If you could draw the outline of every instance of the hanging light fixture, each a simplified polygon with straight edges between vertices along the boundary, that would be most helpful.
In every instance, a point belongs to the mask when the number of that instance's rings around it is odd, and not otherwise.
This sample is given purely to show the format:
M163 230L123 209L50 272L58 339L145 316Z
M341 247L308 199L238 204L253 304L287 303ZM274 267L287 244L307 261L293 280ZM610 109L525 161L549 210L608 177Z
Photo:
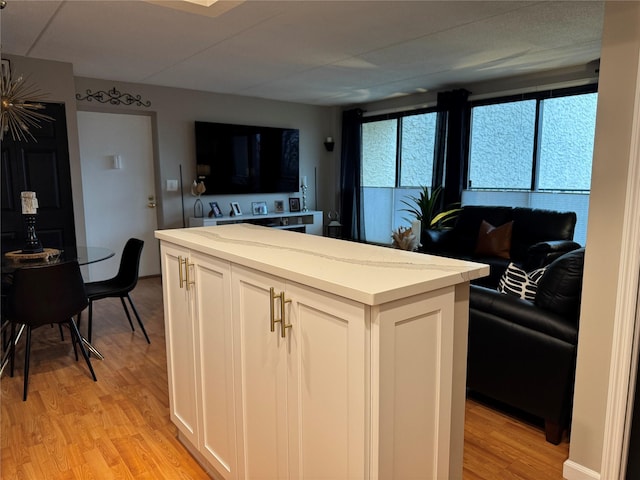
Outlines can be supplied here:
M29 128L40 128L40 121L52 121L53 118L41 112L45 107L40 101L46 96L37 87L28 84L21 75L15 81L12 77L10 64L7 60L3 60L0 81L1 104L0 109L0 140L3 140L6 133L10 133L12 138L16 141L23 141L36 140Z

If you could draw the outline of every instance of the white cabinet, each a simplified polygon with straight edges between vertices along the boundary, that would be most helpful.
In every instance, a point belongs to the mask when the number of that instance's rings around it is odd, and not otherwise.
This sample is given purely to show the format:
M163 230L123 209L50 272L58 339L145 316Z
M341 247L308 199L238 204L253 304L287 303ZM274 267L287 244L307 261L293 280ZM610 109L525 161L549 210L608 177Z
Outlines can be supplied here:
M239 477L285 479L319 478L332 479L365 478L366 439L367 433L364 414L367 396L365 370L367 360L365 335L364 306L260 272L234 265L232 269L232 301L237 400L236 406L239 447ZM283 333L282 312L287 326ZM281 292L286 300L282 310Z
M461 479L468 302L468 282L489 273L485 265L243 224L155 232L161 240L171 417L178 427L181 439L216 478L233 479L314 480Z
M183 439L190 443L224 479L236 478L236 448L233 403L232 336L230 320L230 268L227 262L168 243L163 242L161 249L170 406L171 419L177 426Z

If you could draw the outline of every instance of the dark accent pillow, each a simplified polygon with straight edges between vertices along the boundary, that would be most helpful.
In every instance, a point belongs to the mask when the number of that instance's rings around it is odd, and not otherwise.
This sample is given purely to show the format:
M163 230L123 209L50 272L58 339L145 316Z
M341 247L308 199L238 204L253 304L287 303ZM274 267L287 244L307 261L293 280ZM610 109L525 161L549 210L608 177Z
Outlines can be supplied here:
M489 223L483 220L479 228L475 251L475 255L494 256L509 259L510 255L511 241L513 225L513 221L508 222L498 227L495 227Z
M502 293L513 295L529 301L534 301L538 290L538 283L546 271L546 267L540 268L528 273L511 262L500 279L498 285L498 291Z

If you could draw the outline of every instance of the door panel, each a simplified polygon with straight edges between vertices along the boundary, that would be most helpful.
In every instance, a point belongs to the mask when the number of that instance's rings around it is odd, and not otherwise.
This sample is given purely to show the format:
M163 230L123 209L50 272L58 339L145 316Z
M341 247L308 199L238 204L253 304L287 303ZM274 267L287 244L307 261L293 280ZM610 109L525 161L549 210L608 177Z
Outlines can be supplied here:
M41 122L41 128L30 129L37 141L23 142L15 142L9 134L2 140L2 192L1 196L2 218L2 252L23 248L24 240L24 223L21 210L20 191L36 191L39 205L37 217L36 232L44 247L65 248L70 257L76 255L76 242L66 121L64 104L45 103L44 113L55 119L51 122Z
M157 228L157 210L149 206L155 205L155 181L152 130L152 118L147 115L79 111L77 115L82 172L83 195L87 241L89 245L106 247L116 252L116 256L110 261L91 264L88 269L89 280L94 281L109 278L116 274L122 249L129 238L134 237L145 241L140 262L140 276L157 275L160 271L159 247L153 233ZM120 168L115 167L113 157L120 156Z
M287 445L286 358L285 340L280 337L280 326L276 325L274 333L270 331L270 287L274 287L277 293L285 287L273 277L233 265L232 282L235 369L239 369L236 378L240 381L235 390L240 394L236 404L238 439L243 440L239 446L238 478L251 479L287 479L289 449ZM276 311L279 315L279 303L276 302Z

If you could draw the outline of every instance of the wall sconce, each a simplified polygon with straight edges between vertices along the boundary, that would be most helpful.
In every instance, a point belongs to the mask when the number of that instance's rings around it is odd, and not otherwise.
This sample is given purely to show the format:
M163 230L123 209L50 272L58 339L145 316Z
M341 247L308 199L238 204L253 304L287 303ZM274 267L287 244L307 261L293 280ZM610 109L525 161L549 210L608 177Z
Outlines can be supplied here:
M326 149L328 152L332 152L334 149L335 143L332 137L327 137L324 143L324 145Z
M197 178L200 180L211 175L211 169L210 165L202 164L197 164L196 169Z
M112 165L111 169L122 169L122 156L118 154L119 155L112 155L111 157Z

